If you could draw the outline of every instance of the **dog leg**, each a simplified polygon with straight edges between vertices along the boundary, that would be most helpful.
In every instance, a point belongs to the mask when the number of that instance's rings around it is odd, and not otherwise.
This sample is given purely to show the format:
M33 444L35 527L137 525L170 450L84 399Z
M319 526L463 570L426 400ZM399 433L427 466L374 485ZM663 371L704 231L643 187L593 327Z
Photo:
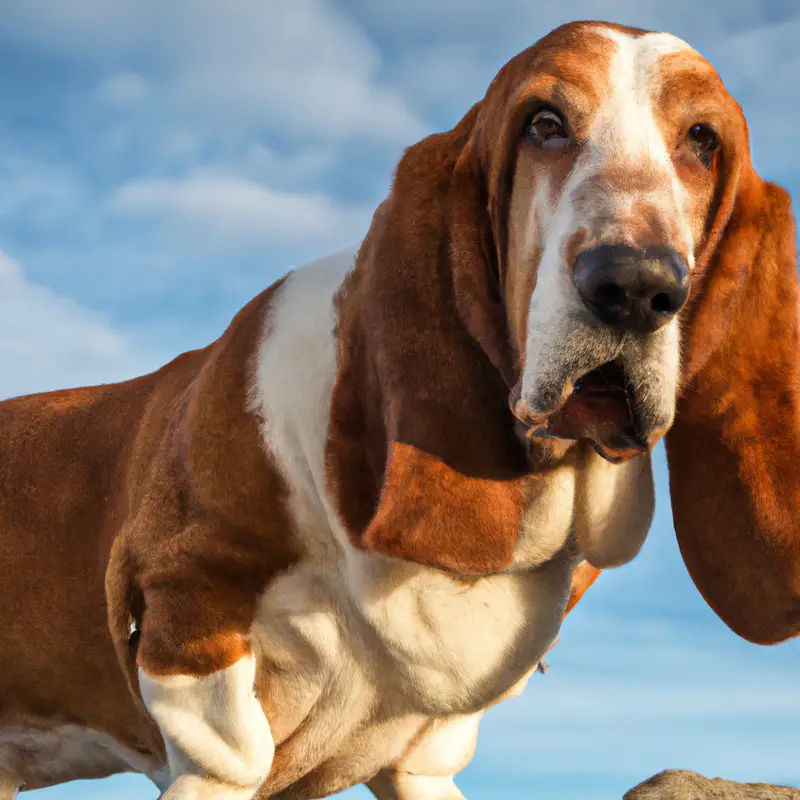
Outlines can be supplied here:
M457 787L453 776L465 768L473 757L477 741L478 728L483 715L480 713L434 720L426 727L402 757L390 768L384 770L366 784L378 800L463 800L464 796Z
M366 785L378 800L465 800L464 796L457 787L452 776L423 776L387 770L380 773Z
M268 722L254 693L255 664L251 656L244 656L229 667L205 676L181 675L155 676L140 667L139 676L142 699L162 731L172 783L162 796L166 800L249 800L269 772L274 754L274 744Z
M473 758L477 742L478 728L486 710L474 714L451 717L432 721L421 733L398 762L382 771L366 784L378 800L457 800L464 797L455 784L453 776L465 768ZM531 676L542 668L540 663L525 675L491 705L495 705L507 699L521 696Z
M232 787L221 783L207 776L203 777L191 775L182 775L175 780L169 788L160 796L158 800L251 800L254 796L253 790Z

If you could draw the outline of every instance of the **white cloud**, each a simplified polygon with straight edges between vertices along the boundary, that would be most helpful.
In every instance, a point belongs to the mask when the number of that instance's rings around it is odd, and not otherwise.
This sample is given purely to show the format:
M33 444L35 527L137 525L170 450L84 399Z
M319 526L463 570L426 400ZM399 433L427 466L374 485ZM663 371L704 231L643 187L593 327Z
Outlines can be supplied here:
M364 235L371 211L338 206L323 194L295 194L277 191L249 180L218 175L198 174L182 179L144 179L122 186L110 201L111 210L119 214L145 217L179 225L204 238L230 240L235 242L265 240L281 243L301 238L308 242L318 242L322 248L334 242L348 244Z
M405 142L421 137L427 127L412 115L401 96L380 82L381 54L354 20L325 0L294 0L290 3L266 3L250 0L225 5L213 0L177 0L168 4L155 0L116 0L112 8L100 0L82 0L66 4L56 0L12 0L4 5L0 33L28 44L100 67L109 63L129 61L141 63L157 78L149 80L154 124L191 116L208 131L238 129L255 125L281 129L310 140L350 137ZM142 85L111 74L101 96L141 95Z
M27 281L20 268L0 250L0 398L37 391L125 379L155 366L155 359L138 351L132 342L115 330L100 316L43 286Z

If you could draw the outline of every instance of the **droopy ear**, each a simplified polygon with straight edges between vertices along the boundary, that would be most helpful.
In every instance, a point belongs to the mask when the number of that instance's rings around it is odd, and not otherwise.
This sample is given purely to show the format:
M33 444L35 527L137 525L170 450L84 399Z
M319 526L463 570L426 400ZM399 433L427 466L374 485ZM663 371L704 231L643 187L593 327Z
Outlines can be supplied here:
M775 185L761 181L746 159L733 190L730 212L684 329L685 385L678 404L675 424L666 438L674 523L682 555L694 582L711 607L736 633L756 643L774 643L797 634L800 629L800 344L798 333L798 284L795 230L788 195Z
M515 435L509 404L507 336L480 168L475 162L471 138L480 112L477 105L453 131L428 138L408 150L399 165L391 194L377 212L352 272L339 294L339 376L334 390L327 457L328 479L350 538L360 548L465 574L480 575L501 569L512 561L524 501L521 477L528 471L524 449Z

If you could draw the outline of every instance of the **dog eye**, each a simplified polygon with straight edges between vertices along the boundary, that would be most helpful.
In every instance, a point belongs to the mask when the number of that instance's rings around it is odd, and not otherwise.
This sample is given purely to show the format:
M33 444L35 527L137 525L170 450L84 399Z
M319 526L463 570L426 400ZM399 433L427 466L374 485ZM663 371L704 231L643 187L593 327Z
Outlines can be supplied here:
M526 122L524 132L525 136L539 146L549 148L558 148L563 147L569 143L569 138L563 118L555 111L551 109L543 109L532 115Z
M692 145L698 157L705 165L710 167L713 161L714 154L719 146L719 139L718 135L714 129L707 125L701 124L694 124L689 131L689 137Z

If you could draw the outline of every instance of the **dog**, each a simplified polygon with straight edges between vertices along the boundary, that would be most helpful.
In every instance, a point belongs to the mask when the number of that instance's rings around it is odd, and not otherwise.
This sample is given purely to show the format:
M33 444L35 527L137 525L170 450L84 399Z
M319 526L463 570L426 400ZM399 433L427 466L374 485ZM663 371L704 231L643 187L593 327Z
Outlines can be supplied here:
M702 594L733 631L755 642L775 642L797 634L800 617L798 298L795 233L787 194L754 172L744 116L712 67L683 41L668 35L588 21L561 26L504 66L481 99L451 131L431 136L407 150L356 258L328 258L290 273L244 307L218 341L135 381L10 399L0 404L0 599L0 794L131 769L151 776L167 798L317 798L364 782L380 800L440 800L463 797L453 778L472 758L481 716L495 703L519 693L557 637L564 614L602 569L628 563L641 548L653 515L652 447L665 436L675 525L685 563Z

